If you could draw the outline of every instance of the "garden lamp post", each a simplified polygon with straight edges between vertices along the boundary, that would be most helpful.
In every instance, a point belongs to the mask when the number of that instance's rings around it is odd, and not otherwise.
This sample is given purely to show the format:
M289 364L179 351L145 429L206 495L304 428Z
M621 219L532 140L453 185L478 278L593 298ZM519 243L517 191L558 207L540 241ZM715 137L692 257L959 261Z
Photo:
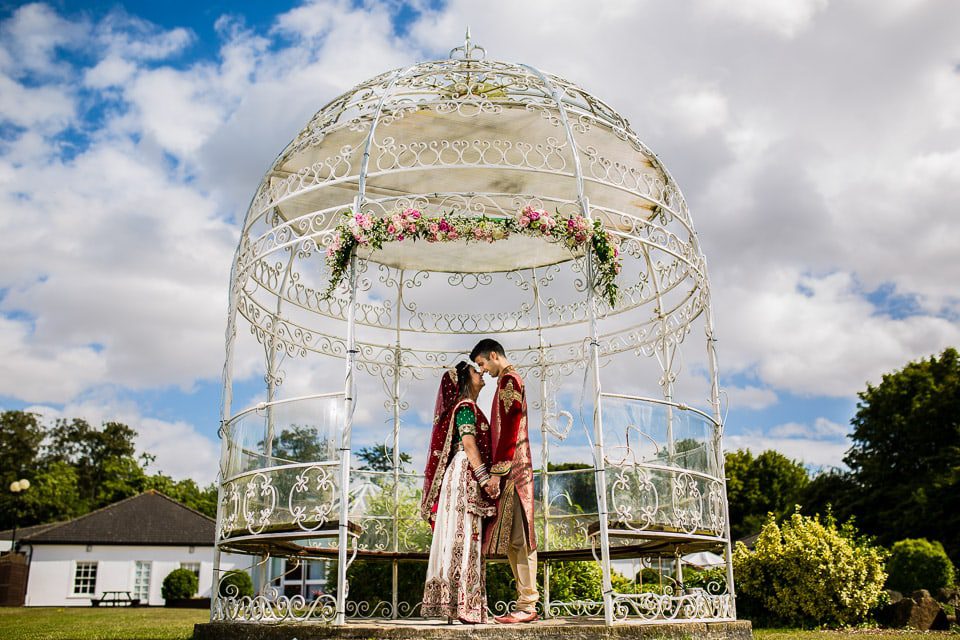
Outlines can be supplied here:
M19 499L21 494L30 488L31 484L28 479L21 479L11 483L9 489L15 496L14 524L12 531L10 553L16 553L16 530L20 512L20 503Z

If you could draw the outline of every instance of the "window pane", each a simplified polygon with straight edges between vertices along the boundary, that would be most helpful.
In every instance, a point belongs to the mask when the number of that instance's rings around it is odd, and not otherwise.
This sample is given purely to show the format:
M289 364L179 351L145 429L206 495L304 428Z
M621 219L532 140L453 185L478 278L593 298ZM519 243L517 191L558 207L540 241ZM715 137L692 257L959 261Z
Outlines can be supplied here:
M95 591L97 571L97 562L77 562L75 566L75 572L73 586L73 593L76 595L93 595Z
M150 583L152 568L152 563L148 561L137 561L135 571L135 580L133 597L138 598L145 603L149 602Z

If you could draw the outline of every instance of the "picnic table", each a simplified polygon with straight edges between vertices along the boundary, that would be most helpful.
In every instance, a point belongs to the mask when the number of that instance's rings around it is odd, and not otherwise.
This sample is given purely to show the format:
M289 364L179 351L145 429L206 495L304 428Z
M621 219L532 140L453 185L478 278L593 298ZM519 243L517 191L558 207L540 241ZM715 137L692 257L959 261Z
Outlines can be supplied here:
M140 598L133 598L131 591L104 591L100 598L91 598L91 602L92 606L96 607L101 605L106 606L129 606L134 607L140 605Z

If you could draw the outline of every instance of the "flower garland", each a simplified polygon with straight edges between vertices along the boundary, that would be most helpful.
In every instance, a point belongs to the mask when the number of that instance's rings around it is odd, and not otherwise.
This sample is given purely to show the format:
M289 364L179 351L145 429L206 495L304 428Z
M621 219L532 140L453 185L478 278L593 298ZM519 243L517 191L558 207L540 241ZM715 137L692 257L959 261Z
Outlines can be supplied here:
M554 215L527 205L517 218L495 218L446 215L427 218L420 210L411 208L395 212L388 217L376 218L364 213L343 212L343 221L337 226L335 239L326 250L326 261L331 271L331 279L323 298L329 298L344 277L355 249L361 246L379 251L385 243L423 240L430 243L463 240L467 242L493 242L508 238L512 233L537 237L566 246L570 250L592 248L596 274L595 285L612 307L616 303L618 295L616 280L622 266L622 259L613 238L604 231L600 220L590 220L578 214L568 216Z

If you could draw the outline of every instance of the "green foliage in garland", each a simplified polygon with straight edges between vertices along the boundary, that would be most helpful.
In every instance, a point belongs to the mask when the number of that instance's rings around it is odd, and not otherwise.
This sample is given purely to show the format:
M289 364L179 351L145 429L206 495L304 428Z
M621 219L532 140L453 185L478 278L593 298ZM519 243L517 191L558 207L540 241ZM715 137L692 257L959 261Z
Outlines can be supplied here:
M617 276L622 266L622 258L612 236L605 231L599 219L591 221L582 215L561 216L527 206L515 217L496 218L447 215L427 218L417 209L407 209L382 217L348 211L343 213L344 220L338 225L333 242L327 247L326 259L331 272L330 282L323 296L328 298L344 278L355 250L361 247L379 251L387 242L424 241L429 243L457 241L490 243L505 239L514 234L523 234L563 245L572 251L591 251L593 258L594 285L610 306L614 306L618 298Z

